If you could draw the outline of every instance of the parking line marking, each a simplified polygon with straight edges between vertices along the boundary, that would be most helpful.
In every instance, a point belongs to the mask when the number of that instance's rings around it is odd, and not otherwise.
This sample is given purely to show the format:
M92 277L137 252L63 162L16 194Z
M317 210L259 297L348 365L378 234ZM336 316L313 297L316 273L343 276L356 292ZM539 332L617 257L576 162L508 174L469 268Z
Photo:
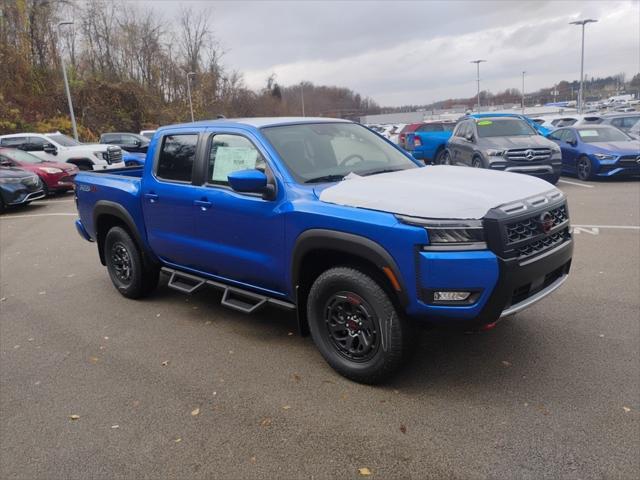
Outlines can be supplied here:
M40 205L42 204L61 203L75 202L74 201L73 199L68 199L70 200L51 200L39 201L36 203Z
M587 188L594 188L594 186L576 182L569 181L561 179L558 181L562 183L569 184L579 186Z
M49 213L45 214L40 214L18 215L12 215L4 216L0 217L0 221L1 220L20 218L40 217L53 216L78 216L78 214L76 213Z
M640 230L640 226L632 226L626 225L628 226L610 225L572 225L572 227L583 228L595 228L616 229L617 229Z

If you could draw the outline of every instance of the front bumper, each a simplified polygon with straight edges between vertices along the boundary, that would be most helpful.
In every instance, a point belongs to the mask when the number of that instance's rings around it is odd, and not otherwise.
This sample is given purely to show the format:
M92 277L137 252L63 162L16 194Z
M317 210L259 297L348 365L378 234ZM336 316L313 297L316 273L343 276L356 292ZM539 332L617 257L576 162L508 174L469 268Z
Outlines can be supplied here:
M40 182L38 184L34 186L26 186L23 184L3 184L1 188L2 192L1 192L4 204L13 206L40 199L45 197L45 193Z
M599 177L608 177L631 176L640 175L640 162L636 157L630 158L619 158L612 160L600 160L594 157L590 157L595 167L595 175Z
M560 176L562 168L562 162L561 157L555 157L549 160L525 162L517 162L507 160L501 157L497 157L497 159L490 160L490 169L495 170L527 174L543 178L547 178L555 176Z

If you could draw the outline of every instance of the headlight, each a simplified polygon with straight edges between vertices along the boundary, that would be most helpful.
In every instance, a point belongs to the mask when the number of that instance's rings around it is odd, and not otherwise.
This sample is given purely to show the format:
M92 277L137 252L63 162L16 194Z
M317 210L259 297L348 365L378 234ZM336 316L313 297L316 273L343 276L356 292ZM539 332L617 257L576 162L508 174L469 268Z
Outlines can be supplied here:
M612 160L616 158L616 156L614 155L609 154L595 153L594 155L597 159L602 160Z
M14 184L21 183L24 178L29 178L27 177L10 177L6 178L0 178L0 184Z
M52 174L63 173L63 170L57 168L51 167L39 167L39 170L42 171L46 173Z
M503 156L504 154L504 150L502 150L489 149L485 151L488 156Z
M100 160L106 160L107 156L106 157L106 152L94 152L94 156Z
M434 220L398 215L398 220L404 223L419 226L426 229L429 237L429 245L423 248L427 250L478 250L487 248L485 240L483 224L480 220Z

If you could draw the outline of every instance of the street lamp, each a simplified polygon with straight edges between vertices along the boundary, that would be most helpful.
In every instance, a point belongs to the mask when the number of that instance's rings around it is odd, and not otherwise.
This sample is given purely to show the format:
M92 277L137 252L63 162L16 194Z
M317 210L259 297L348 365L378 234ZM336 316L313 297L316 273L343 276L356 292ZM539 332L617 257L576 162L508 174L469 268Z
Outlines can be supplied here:
M570 22L571 25L580 25L582 28L582 36L581 59L580 82L578 101L578 113L582 113L583 109L584 95L583 87L584 75L584 45L585 29L585 25L589 23L594 23L598 21L595 19L586 19L577 21Z
M301 100L302 116L305 117L305 112L304 95L303 86L303 82L301 82L300 85Z
M67 76L63 55L61 55L61 62L64 82L66 94L68 102L74 137L76 141L79 141L78 136L77 128L71 96ZM57 28L58 38L60 38L60 27L63 25L72 25L75 23L72 21L62 21L57 23Z
M526 71L522 71L522 113L524 116L525 110L525 87L524 85L525 81L525 77Z
M190 109L191 118L192 124L194 121L194 116L192 104L191 90L190 83L190 78L191 76L195 76L197 74L194 72L188 72L187 75L187 79L188 97Z
M486 62L486 60L479 59L477 60L472 61L469 63L475 63L477 67L477 110L479 114L480 112L480 82L479 67L480 63Z

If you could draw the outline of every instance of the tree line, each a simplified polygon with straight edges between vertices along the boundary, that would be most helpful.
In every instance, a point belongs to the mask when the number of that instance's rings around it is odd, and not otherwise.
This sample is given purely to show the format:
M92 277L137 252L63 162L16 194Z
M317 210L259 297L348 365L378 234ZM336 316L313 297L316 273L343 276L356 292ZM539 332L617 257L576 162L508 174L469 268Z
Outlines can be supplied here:
M223 63L224 51L211 23L211 11L182 8L177 17L168 21L156 10L114 0L0 0L0 133L30 130L48 131L53 130L70 131L70 123L62 79L62 58L66 66L81 138L91 140L104 131L132 131L190 120L187 92L187 73L194 72L190 79L194 116L198 118L281 115L300 115L304 106L305 115L352 117L379 112L379 106L371 99L362 97L348 88L316 85L310 82L289 86L279 85L274 75L266 79L263 89L253 90L245 84L242 73L228 68ZM72 18L75 24L58 26L58 22Z

